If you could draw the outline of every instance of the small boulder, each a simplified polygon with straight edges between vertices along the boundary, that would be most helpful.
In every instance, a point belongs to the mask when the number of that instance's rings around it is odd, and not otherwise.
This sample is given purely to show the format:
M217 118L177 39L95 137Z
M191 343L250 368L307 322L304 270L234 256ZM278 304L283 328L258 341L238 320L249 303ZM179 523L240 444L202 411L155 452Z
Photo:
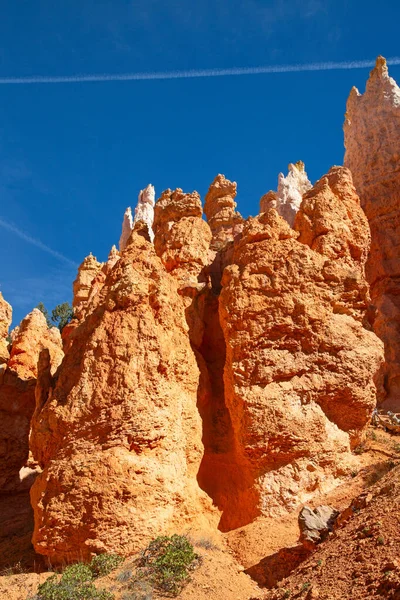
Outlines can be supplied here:
M300 530L300 540L305 544L311 543L316 544L322 542L333 529L336 520L339 515L339 511L329 506L323 505L313 509L307 506L304 506L300 513L298 519Z

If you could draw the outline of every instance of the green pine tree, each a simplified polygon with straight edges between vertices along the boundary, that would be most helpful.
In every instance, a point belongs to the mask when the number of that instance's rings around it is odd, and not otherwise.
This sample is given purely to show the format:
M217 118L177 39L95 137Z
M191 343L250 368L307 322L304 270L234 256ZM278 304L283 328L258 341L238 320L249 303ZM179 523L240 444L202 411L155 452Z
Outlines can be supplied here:
M43 303L44 302L39 302L39 304L35 307L38 309L43 313L46 319L46 322L49 328L53 326L51 321L50 318L48 311Z
M65 302L56 306L52 311L52 315L51 319L58 327L61 332L65 326L70 322L73 317L73 309L71 305L67 302Z

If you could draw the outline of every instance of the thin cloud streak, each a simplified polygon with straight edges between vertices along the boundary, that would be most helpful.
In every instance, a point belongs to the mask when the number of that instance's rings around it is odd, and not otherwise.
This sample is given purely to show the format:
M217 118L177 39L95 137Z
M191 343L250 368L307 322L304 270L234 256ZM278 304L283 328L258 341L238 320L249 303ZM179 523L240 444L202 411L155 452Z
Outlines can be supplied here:
M16 77L0 77L0 85L19 84L77 83L90 82L157 80L163 80L210 77L253 75L280 73L289 73L313 71L346 70L375 67L375 60L359 60L357 61L327 62L286 65L230 68L222 69L209 69L153 72L145 72L114 74L110 73L98 74L85 74L66 76L38 76ZM400 65L400 57L394 57L387 59L387 65Z
M49 247L37 239L32 237L19 229L12 224L0 218L0 226L9 231L13 233L28 243L37 247L64 262L70 266L77 268L77 264L57 251Z

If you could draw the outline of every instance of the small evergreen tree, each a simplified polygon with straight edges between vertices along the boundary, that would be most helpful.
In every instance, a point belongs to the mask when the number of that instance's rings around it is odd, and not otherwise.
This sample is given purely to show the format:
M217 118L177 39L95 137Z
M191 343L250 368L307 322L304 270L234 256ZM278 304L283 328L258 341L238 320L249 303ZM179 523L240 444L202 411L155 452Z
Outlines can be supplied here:
M51 319L58 327L61 332L65 326L70 322L73 317L73 309L71 305L67 302L65 302L56 306L52 311L52 315Z
M43 313L46 319L46 322L49 328L53 326L52 325L48 311L43 303L44 302L39 302L39 304L35 307Z

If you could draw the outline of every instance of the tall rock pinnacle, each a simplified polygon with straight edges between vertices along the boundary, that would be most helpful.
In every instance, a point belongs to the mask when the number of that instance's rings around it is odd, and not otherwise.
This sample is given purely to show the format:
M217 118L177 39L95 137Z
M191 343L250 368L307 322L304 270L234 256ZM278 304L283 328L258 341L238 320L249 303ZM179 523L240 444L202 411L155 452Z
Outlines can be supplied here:
M121 253L124 250L127 244L129 238L134 227L135 223L142 222L146 225L151 243L154 239L153 226L154 216L155 194L154 186L150 184L143 190L141 190L139 194L134 216L133 217L131 207L128 207L125 212L119 244L119 249Z
M125 212L123 220L121 236L119 242L119 249L121 253L125 248L128 240L131 234L133 227L133 220L131 207L128 207Z
M374 324L374 330L385 343L385 387L387 395L384 405L388 408L400 410L400 226L400 89L394 80L389 75L385 59L379 56L366 84L365 93L361 95L356 88L352 89L348 99L344 127L345 145L346 149L344 163L351 170L361 203L370 224L372 239L371 251L366 268L367 278L371 287L371 297L377 312Z
M294 220L301 204L303 195L312 187L306 172L302 160L294 164L290 163L288 167L290 173L285 177L281 172L278 177L278 188L277 192L270 191L261 198L260 203L260 214L271 208L275 208L280 215L288 222L290 226L293 226Z
M153 226L154 216L155 194L155 190L153 185L149 184L145 189L140 191L133 221L133 224L140 222L146 223L151 243L154 239Z
M236 234L242 230L244 221L240 213L236 212L236 208L237 204L235 200L237 193L237 184L226 179L224 175L218 174L210 186L205 199L204 211L213 236L211 248L215 250L220 250L225 246L227 242L232 242Z

